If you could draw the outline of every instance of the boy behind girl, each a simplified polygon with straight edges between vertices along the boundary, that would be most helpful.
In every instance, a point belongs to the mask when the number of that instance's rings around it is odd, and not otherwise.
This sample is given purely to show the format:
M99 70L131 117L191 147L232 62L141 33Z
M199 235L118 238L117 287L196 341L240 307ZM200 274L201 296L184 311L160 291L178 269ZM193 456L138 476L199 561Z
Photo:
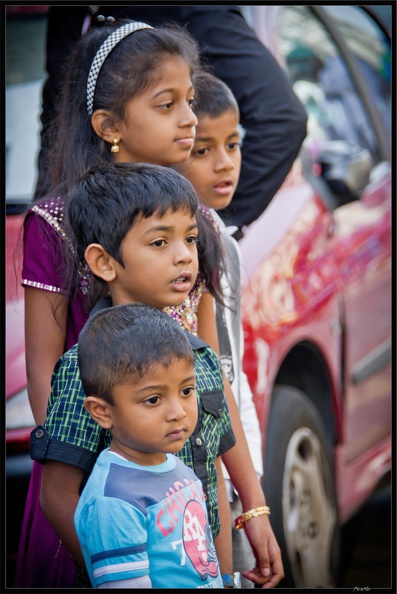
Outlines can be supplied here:
M75 525L93 587L120 588L171 588L223 587L207 514L202 484L191 469L173 455L181 449L194 430L198 417L193 352L186 334L168 315L155 308L135 303L117 306L99 312L90 318L79 336L78 357L82 385L86 394L85 407L97 423L111 434L112 440L110 447L101 452L80 498L75 515Z
M240 254L237 242L231 235L235 229L227 228L216 212L224 209L230 205L239 180L241 161L239 119L239 108L236 100L228 86L210 73L201 72L194 77L195 98L193 108L198 119L195 142L190 157L175 168L189 180L195 189L201 204L210 210L209 215L213 217L214 223L219 229L226 256L227 270L221 280L226 308L216 302L216 316L220 355L225 374L230 383L239 411L254 467L259 480L263 472L261 433L251 390L246 376L242 369L243 347L243 337L240 308L241 292L240 265ZM243 572L245 568L255 566L253 554L244 530L235 530L233 520L233 569ZM228 491L232 520L236 519L242 512L240 499L235 491L225 468L223 468ZM242 577L242 588L253 588L252 582Z

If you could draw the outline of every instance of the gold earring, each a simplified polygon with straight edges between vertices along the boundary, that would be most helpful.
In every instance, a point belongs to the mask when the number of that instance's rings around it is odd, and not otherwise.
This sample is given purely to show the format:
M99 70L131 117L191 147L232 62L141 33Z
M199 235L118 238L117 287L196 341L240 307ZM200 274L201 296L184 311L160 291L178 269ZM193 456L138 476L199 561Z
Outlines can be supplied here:
M120 149L119 150L118 140L116 137L113 141L113 146L111 148L111 152L114 153L118 153Z

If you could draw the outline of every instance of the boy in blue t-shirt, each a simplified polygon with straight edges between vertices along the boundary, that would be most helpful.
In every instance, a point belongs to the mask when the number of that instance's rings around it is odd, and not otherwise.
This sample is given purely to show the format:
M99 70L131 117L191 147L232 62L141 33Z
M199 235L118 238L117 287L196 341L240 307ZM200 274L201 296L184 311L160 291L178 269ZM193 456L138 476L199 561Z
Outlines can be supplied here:
M91 583L94 588L195 588L200 587L219 588L223 586L208 518L202 484L192 470L173 454L179 451L194 431L198 416L193 352L186 334L167 314L153 307L135 303L116 306L100 311L91 317L80 334L78 345L78 359L82 384L86 395L85 408L99 425L110 432L112 439L110 447L101 452L79 500L74 520Z

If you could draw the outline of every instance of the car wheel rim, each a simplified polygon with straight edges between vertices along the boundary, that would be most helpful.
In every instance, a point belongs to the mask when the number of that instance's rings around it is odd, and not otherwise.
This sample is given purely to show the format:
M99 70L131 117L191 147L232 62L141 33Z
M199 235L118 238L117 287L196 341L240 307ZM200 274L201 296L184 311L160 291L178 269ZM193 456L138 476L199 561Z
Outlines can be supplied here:
M322 446L316 434L308 428L299 428L291 437L287 450L284 470L282 504L284 531L287 551L296 587L308 587L319 588L334 587L335 578L332 574L332 563L334 542L337 519L333 494L332 479Z

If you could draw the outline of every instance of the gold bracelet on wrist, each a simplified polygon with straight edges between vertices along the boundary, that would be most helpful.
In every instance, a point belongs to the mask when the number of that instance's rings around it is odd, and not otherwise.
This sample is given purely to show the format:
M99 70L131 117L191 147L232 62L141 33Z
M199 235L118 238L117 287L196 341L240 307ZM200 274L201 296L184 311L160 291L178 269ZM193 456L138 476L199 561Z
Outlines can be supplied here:
M235 529L241 529L244 527L244 523L248 521L253 518L263 515L270 515L270 508L267 506L261 506L245 512L235 519Z

